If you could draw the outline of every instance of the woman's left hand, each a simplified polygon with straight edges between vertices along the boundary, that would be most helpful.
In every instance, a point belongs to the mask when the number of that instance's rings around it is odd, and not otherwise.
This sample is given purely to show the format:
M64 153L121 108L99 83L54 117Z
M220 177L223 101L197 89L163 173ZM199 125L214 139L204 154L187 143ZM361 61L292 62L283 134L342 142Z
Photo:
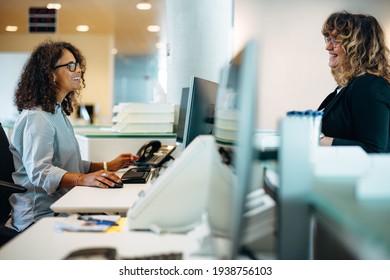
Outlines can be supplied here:
M325 136L321 138L320 141L320 146L332 146L333 140L335 138Z

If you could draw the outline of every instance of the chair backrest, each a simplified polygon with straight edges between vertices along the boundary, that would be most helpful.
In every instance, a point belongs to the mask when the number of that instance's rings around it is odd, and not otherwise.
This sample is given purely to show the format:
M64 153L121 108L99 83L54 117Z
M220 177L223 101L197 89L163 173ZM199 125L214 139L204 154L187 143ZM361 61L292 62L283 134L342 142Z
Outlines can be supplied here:
M0 180L5 181L9 183L13 183L12 174L14 171L14 163L12 154L9 148L9 143L8 138L0 122L0 159L1 157L0 166ZM0 225L4 224L8 218L11 208L10 204L8 200L11 194L15 192L15 191L8 187L4 186L0 183Z
M0 168L0 180L2 180L13 183L12 176L13 171L14 173L14 163L12 154L10 150L9 149L9 143L8 138L0 122L0 156L2 160L1 159Z

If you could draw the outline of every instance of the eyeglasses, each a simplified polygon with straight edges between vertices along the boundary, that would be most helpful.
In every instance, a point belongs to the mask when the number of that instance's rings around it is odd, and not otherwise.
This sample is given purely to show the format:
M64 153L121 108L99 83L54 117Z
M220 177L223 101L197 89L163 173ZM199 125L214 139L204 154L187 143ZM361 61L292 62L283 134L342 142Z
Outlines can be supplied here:
M55 66L55 69L57 69L57 68L66 66L70 72L74 72L76 69L76 67L79 67L80 69L80 65L77 61L77 63L73 62L71 62L66 64Z
M324 39L327 46L330 42L334 48L335 47L341 44L341 42L336 40L337 39L332 38L328 36L324 37Z

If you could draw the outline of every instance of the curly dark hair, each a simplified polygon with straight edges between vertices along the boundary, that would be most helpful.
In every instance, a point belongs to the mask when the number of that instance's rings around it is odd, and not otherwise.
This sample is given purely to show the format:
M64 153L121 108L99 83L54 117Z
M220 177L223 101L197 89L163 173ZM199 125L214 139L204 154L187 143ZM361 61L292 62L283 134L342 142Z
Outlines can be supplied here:
M333 37L339 42L346 53L346 61L337 69L332 69L332 73L339 85L345 86L354 78L368 73L383 77L390 85L390 73L389 50L386 44L385 36L382 28L377 20L372 15L358 14L353 14L346 11L332 13L325 22L322 28L322 34L327 37Z
M81 89L85 87L84 75L86 68L86 64L85 59L79 49L67 42L46 40L35 48L26 64L25 64L16 89L14 97L14 102L19 112L25 109L32 109L40 106L44 111L54 113L57 101L56 98L58 87L54 81L53 74L55 70L55 66L63 54L65 49L71 52L80 65L82 86L79 90L69 92L61 104L63 111L69 116L72 112L77 104Z

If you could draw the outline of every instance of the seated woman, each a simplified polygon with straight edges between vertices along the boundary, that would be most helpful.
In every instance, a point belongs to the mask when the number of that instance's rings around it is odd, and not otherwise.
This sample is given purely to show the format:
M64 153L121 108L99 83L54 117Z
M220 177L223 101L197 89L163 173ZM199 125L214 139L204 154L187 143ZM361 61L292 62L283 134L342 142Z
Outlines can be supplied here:
M41 218L55 215L50 208L51 205L73 187L77 185L107 188L112 187L121 180L113 171L127 167L139 158L131 154L122 154L109 162L89 162L81 159L80 150L71 124L67 117L72 113L81 90L85 85L84 76L86 68L85 58L77 48L70 43L64 42L45 41L33 51L22 72L15 94L15 103L20 114L14 126L14 130L10 145L14 160L15 170L13 177L14 182L27 188L27 193L14 194L9 198L12 208L11 219L7 225L18 231L22 231Z

